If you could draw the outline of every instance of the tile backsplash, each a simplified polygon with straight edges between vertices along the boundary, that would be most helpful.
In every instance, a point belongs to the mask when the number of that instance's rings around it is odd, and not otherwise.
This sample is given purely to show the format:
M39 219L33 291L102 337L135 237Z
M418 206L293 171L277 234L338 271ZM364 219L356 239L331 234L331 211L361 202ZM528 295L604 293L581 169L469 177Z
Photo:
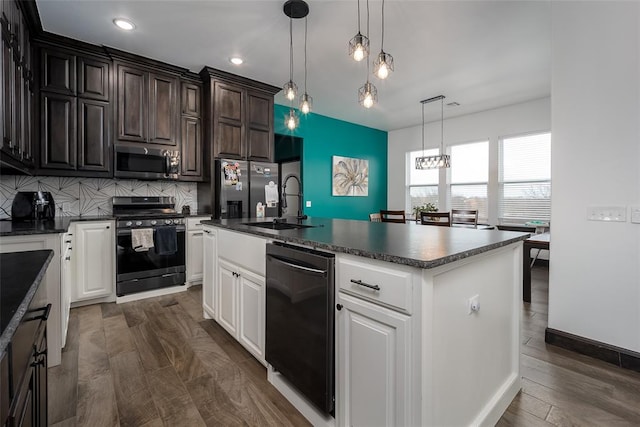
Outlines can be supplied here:
M99 216L112 214L112 196L173 196L176 200L176 210L180 211L184 205L190 205L192 214L197 212L197 183L174 182L168 181L146 181L66 177L26 176L0 175L0 218L6 218L10 216L12 202L16 193L20 191L46 191L51 192L56 206L56 216Z

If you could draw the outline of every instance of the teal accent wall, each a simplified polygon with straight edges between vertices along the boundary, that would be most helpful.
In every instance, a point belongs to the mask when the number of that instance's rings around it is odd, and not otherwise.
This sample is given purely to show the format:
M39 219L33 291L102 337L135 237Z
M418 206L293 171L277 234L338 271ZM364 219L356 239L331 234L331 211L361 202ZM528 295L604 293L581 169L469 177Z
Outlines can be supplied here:
M315 217L368 220L369 213L385 209L387 202L387 132L354 124L313 113L300 117L299 127L292 132L284 126L284 117L289 113L289 107L275 104L274 127L275 133L298 136L304 138L301 163L304 199L303 208L305 214ZM369 183L368 196L363 197L343 196L332 196L332 159L333 155L365 159L369 161ZM306 209L306 201L312 201L312 207Z

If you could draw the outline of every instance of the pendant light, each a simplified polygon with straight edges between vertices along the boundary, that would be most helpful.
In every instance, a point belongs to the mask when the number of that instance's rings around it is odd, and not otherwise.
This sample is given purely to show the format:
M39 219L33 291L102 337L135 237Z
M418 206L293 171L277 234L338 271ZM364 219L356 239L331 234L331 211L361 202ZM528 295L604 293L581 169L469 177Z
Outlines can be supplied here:
M384 51L384 6L385 2L382 0L382 19L381 50L376 59L374 63L374 75L381 79L386 79L390 73L394 71L394 66L393 57L389 54Z
M360 27L360 1L358 0L357 4L358 20L358 32L349 42L349 54L355 61L359 62L364 59L368 57L369 53L369 38L361 34Z
M293 107L293 102L297 96L297 86L293 81L293 46L292 25L293 19L298 19L308 16L309 8L307 4L304 0L287 0L283 6L283 12L289 19L290 51L290 80L283 87L283 91L285 96L290 102L291 107L288 114L285 117L285 125L289 130L293 130L298 126L299 120L295 110ZM306 26L305 29L305 94L302 98L306 97L310 98L306 92Z
M359 103L364 107L368 109L377 103L377 88L373 84L369 82L369 58L367 58L367 78L366 82L363 86L359 88L358 92L359 96ZM369 0L367 0L367 33L369 33Z
M307 17L305 17L305 26L304 49L304 93L300 99L300 109L303 114L307 114L311 111L313 103L313 99L307 92Z
M289 17L289 21L290 45L290 79L283 87L284 96L287 100L292 101L296 98L297 94L297 85L293 81L293 52L292 29L292 19L293 18Z
M444 154L443 131L443 102L446 96L441 95L420 101L422 105L422 146L423 156L416 158L415 169L429 169L450 168L450 156L445 154ZM425 126L424 105L437 100L441 100L441 134L440 151L438 155L432 156L424 156L424 142Z

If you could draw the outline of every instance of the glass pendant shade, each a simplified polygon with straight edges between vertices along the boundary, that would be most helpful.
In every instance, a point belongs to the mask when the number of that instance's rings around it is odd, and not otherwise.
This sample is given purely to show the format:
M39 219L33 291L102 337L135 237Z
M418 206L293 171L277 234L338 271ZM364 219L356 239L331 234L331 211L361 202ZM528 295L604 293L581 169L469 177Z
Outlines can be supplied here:
M300 110L303 114L307 114L311 111L313 104L313 98L307 93L306 93L301 96L300 101Z
M359 95L359 103L366 108L371 108L375 104L376 104L378 99L377 94L377 88L371 83L367 81L358 91Z
M285 117L285 125L289 130L293 130L297 128L299 121L294 109L292 107L289 112Z
M369 54L369 39L365 36L359 32L349 41L349 55L357 62L361 61L366 58Z
M298 89L296 84L291 80L283 86L284 97L290 101L296 100L297 94Z
M440 155L420 157L416 158L415 169L429 169L450 168L450 155L441 154Z
M383 51L381 51L378 55L374 63L374 75L381 79L386 79L390 73L394 71L394 66L393 57L389 54Z

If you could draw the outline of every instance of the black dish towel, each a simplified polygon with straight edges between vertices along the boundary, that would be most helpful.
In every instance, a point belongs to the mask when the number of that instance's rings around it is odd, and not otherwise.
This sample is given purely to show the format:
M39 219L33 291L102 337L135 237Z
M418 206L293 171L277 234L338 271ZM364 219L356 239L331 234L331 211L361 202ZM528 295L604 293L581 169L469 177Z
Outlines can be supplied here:
M154 237L154 241L155 251L157 255L174 255L177 251L177 231L175 226L162 226L155 229Z

